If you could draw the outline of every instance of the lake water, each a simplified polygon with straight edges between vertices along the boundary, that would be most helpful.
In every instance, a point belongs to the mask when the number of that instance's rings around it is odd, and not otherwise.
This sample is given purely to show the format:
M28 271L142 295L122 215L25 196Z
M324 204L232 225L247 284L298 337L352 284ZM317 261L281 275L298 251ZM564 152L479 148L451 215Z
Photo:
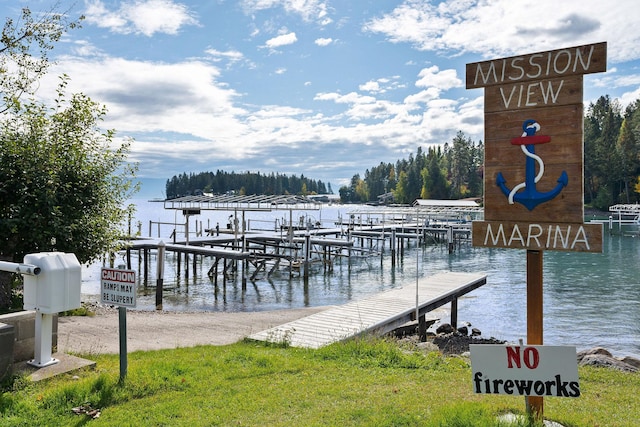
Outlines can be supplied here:
M446 245L410 246L393 268L388 244L384 258L376 257L336 261L333 272L325 273L320 265L314 267L307 283L300 277L289 278L288 270L248 283L244 291L239 278L228 280L224 288L219 277L217 293L207 273L213 261L207 259L197 265L195 271L190 264L189 278L177 274L174 254L166 255L164 309L171 311L255 311L341 304L392 288L415 285L417 278L448 271L485 272L488 276L486 285L461 298L458 305L458 321L467 321L481 330L483 334L511 341L526 340L526 250L474 248L466 242L449 255ZM544 342L549 345L575 345L579 350L598 346L605 347L618 356L629 355L640 358L640 237L610 235L605 225L604 254L546 251L543 260ZM327 223L340 217L346 218L354 206L325 206L319 211L296 211L290 216L289 211L247 212L245 218L250 229L273 227L276 219L282 222L308 215L313 222ZM181 212L164 210L163 204L135 200L138 209L133 222L141 221L142 236L149 236L149 221L185 223ZM155 306L155 254L149 273L149 287L139 278L137 310L152 310ZM99 263L83 269L83 299L99 300ZM225 229L230 212L216 211L203 211L202 215L191 218L191 229L196 219L205 228L218 224ZM169 241L173 226L153 225L151 235ZM138 259L134 257L132 268L138 270ZM116 263L123 263L122 257Z

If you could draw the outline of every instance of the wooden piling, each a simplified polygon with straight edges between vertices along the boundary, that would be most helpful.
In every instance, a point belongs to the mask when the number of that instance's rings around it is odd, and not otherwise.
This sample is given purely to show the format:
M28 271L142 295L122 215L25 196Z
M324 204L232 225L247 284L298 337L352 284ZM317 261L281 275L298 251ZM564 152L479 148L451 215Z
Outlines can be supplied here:
M157 262L157 270L156 293L156 310L163 310L163 282L164 276L165 244L162 240L158 243Z

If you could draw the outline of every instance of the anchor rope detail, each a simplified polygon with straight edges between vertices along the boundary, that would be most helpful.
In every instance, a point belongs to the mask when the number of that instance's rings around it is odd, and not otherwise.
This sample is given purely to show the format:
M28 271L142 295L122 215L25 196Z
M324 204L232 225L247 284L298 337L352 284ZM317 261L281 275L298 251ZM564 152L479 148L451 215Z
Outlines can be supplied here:
M536 185L543 177L545 170L544 162L541 157L535 154L535 145L547 143L551 141L551 137L544 135L535 135L541 127L537 120L529 119L524 121L522 128L524 132L521 136L512 139L511 144L516 145L520 145L522 152L526 155L525 170L525 181L516 185L512 190L508 188L502 172L498 172L496 179L496 184L507 197L509 204L519 203L526 207L530 211L540 204L547 202L553 199L561 193L562 189L568 185L568 175L564 170L558 179L555 187L551 191L541 192L537 190ZM536 163L539 169L536 175Z
M536 160L540 169L534 180L535 183L538 183L544 174L544 163L542 158L533 153L529 152L525 145L520 145L521 149L526 156ZM527 125L524 132L523 131L522 137L533 136L536 132L540 130L541 126L536 121L534 123ZM526 180L513 188L510 193L508 197L509 204L514 204L514 196L518 191L526 186Z

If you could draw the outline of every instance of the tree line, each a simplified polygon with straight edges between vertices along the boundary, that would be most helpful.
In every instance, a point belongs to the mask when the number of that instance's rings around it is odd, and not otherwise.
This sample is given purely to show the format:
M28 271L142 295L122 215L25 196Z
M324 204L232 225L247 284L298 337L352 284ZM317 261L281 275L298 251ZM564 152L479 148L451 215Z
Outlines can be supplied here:
M590 104L585 115L584 126L584 176L585 180L584 191L584 197L585 203L602 210L608 210L609 206L620 203L627 204L640 202L640 99L630 104L623 110L619 102L607 96L602 96L594 103Z
M382 162L377 166L366 170L363 178L358 174L353 176L349 185L342 186L338 191L343 202L359 203L374 202L393 199L394 203L407 204L419 198L428 199L456 199L472 197L482 197L483 187L482 181L484 156L484 146L482 142L475 142L460 131L453 139L442 146L429 147L426 154L419 146L415 155L411 154L408 159L397 160L395 164Z
M265 174L251 172L239 173L217 170L216 172L182 173L167 180L165 189L167 198L174 198L182 196L206 193L223 194L231 192L241 195L261 194L270 195L293 194L297 195L332 194L331 185L318 180L309 179L303 175L298 176L294 175L289 176L277 173Z
M341 186L339 190L340 200L345 203L363 203L387 201L403 204L408 204L419 198L444 199L457 199L483 196L483 179L484 145L482 141L474 141L459 131L450 143L429 147L426 153L420 147L406 159L398 160L394 163L382 163L365 171L364 176L355 173L348 185ZM586 205L603 210L616 203L640 203L640 98L623 109L618 101L604 95L587 107L584 119L584 200ZM167 197L192 194L199 189L204 192L223 193L233 191L239 194L332 194L331 186L305 177L287 176L280 174L265 175L258 173L229 173L218 170L215 174L211 172L182 174L167 181L166 190Z
M339 190L341 201L357 203L378 201L384 194L393 195L395 203L412 203L416 198L453 199L483 196L483 174L484 146L482 141L476 143L459 131L451 142L437 147L430 147L426 155L419 146L415 156L411 154L408 160L399 160L395 163L383 163L366 171L363 178L358 174L353 176L349 185L342 186ZM584 198L585 204L601 210L608 210L610 205L640 203L640 98L623 109L618 101L604 95L587 107L584 120Z

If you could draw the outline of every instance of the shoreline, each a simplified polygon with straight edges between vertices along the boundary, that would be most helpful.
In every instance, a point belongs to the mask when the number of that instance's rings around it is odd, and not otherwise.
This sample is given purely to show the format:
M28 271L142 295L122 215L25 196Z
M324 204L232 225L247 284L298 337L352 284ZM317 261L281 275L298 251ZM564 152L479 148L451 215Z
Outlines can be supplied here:
M127 310L127 352L147 351L206 345L229 345L242 340L252 334L299 319L330 308L330 306L319 306L315 307L296 308L248 312L213 312L201 311L187 312ZM91 302L87 307L92 315L86 316L59 316L58 321L58 351L66 353L93 354L118 354L120 350L119 343L119 308ZM603 347L588 348L576 348L578 353L588 353ZM625 358L639 359L628 351L626 355L614 357L620 360ZM482 340L498 340L493 337L478 336ZM446 318L446 310L443 309L441 318Z
M254 333L290 322L329 308L325 306L319 307L252 312L190 312L148 311L128 310L126 317L127 351L141 351L168 349L201 345L225 345L235 343ZM99 307L93 316L59 316L58 321L58 351L66 353L97 354L119 354L119 310L108 307Z

